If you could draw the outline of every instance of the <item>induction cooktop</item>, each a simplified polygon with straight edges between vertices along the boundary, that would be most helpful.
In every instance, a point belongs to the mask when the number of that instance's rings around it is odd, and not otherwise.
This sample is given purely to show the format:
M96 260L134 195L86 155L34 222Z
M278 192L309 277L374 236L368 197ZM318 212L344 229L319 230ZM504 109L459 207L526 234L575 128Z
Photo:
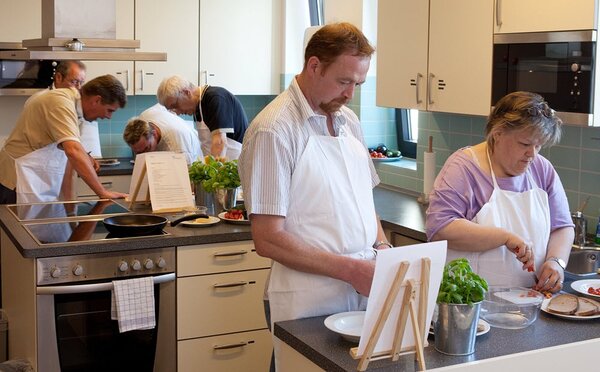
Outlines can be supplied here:
M157 237L171 235L163 230L159 232L143 235L120 235L109 233L101 220L81 220L79 221L53 222L47 223L38 223L24 224L25 228L40 245L59 244L68 244L70 243L77 244L82 242L105 241L117 239L131 239Z
M33 204L21 204L9 205L8 208L19 221L30 221L52 219L80 219L88 217L101 216L106 217L114 215L129 213L128 209L113 201L106 199L100 200L78 201L57 202Z

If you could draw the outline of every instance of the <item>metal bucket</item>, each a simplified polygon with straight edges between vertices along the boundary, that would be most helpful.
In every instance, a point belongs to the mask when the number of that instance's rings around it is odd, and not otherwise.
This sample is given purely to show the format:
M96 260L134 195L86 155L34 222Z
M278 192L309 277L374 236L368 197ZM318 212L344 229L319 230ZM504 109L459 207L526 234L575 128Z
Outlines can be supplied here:
M217 214L230 209L236 206L237 200L237 196L238 188L230 188L228 189L220 189L216 190L216 210Z
M202 206L207 207L206 214L210 215L214 215L218 214L215 207L216 205L215 199L216 200L214 193L206 192L203 188L201 183L194 183L195 195L195 202L196 206Z
M443 354L454 355L469 355L474 354L478 320L481 306L481 302L470 305L464 304L454 304L438 303L436 306L436 314L434 314L434 327L435 349Z

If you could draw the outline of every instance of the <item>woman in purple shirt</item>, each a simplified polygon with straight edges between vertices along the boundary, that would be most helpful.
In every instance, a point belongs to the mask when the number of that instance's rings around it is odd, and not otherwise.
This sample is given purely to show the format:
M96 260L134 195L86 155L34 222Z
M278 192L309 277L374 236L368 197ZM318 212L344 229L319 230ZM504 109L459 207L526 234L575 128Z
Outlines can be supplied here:
M474 146L461 149L451 155L435 180L427 213L426 229L428 240L448 240L448 261L460 257L468 258L474 270L486 279L490 285L527 286L543 291L558 292L562 287L565 263L568 259L574 232L567 199L558 175L549 161L537 153L542 148L559 142L562 122L540 95L527 92L514 92L502 98L489 116L485 132L487 140Z

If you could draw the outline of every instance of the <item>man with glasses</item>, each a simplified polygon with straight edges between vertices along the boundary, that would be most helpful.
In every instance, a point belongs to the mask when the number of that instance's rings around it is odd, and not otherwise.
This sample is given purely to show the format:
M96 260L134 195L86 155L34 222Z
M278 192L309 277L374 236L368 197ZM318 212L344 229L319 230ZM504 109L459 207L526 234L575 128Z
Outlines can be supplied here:
M81 87L81 92L75 89L55 89L31 98L21 113L13 130L0 152L0 204L13 203L26 203L55 201L60 200L67 159L84 182L101 198L121 198L127 195L122 193L109 191L101 184L94 169L94 165L81 143L79 128L79 117L88 121L100 118L110 118L117 109L125 106L127 98L125 90L119 80L109 74L95 78Z
M159 86L157 93L158 102L177 115L193 115L196 122L200 141L204 155L212 155L216 157L226 157L231 160L238 158L240 153L245 132L248 126L248 119L240 102L232 93L221 87L207 85L200 87L176 75L163 80Z

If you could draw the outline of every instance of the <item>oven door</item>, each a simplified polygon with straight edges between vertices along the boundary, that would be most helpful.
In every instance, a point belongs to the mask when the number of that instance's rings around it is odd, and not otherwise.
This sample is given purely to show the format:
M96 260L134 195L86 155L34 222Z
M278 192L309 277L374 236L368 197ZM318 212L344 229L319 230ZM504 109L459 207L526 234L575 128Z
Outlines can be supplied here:
M153 329L131 331L119 334L117 322L111 319L111 282L43 287L38 287L38 305L37 314L39 329L38 335L39 365L39 372L110 371L134 371L159 372L176 370L175 302L175 274L171 273L154 277L157 327Z
M500 44L494 45L493 98L492 106L506 94L516 91L529 91L541 94L553 109L560 112L590 114L593 108L594 78L593 70L595 47L595 42L551 42Z

